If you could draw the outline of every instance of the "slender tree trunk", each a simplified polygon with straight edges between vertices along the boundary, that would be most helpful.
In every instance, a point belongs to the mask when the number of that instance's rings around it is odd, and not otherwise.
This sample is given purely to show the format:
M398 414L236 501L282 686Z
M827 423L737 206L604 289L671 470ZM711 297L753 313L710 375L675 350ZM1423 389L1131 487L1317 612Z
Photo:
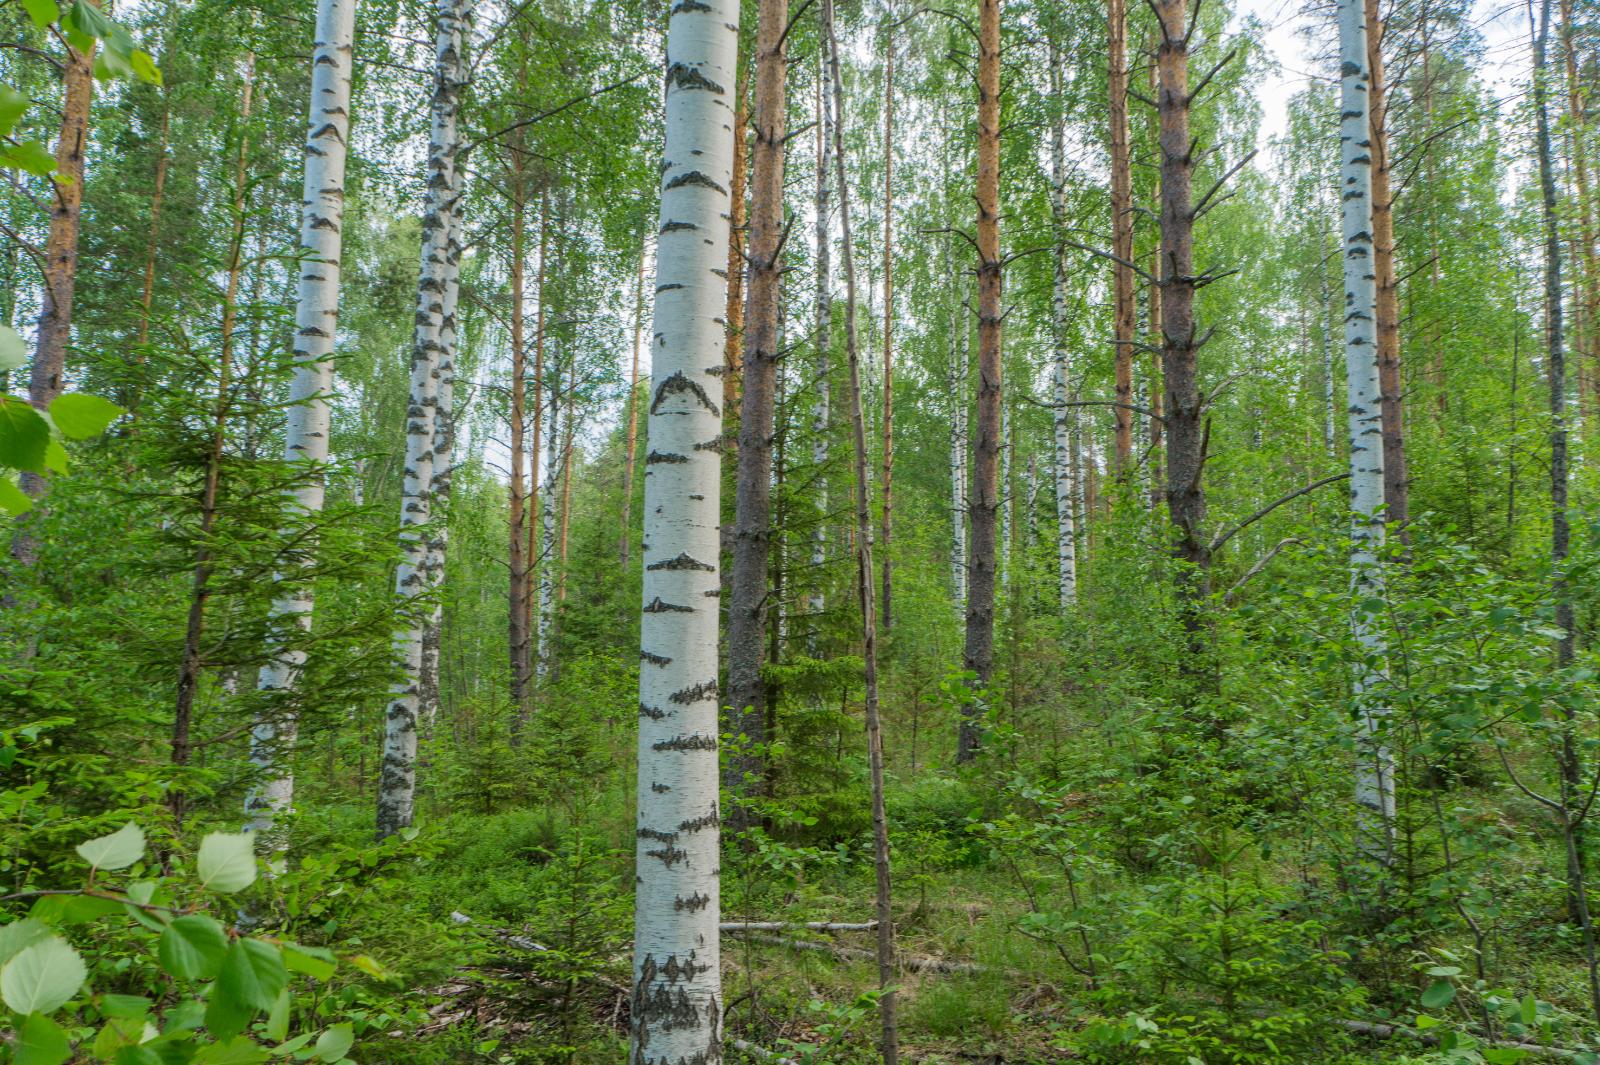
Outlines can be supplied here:
M1318 316L1322 348L1323 389L1324 393L1322 428L1325 453L1331 457L1335 454L1335 396L1333 346L1330 318L1332 312L1332 294L1328 274L1328 255L1322 255L1318 265L1320 304Z
M1369 104L1372 198L1373 263L1376 281L1376 329L1382 417L1385 520L1402 538L1408 518L1408 481L1405 442L1398 289L1394 259L1393 195L1391 191L1387 96L1382 48L1385 31L1378 0L1363 0L1370 80Z
M1132 360L1136 326L1134 275L1129 265L1134 255L1133 212L1128 108L1129 78L1126 50L1128 19L1125 0L1108 0L1108 113L1110 125L1111 197L1113 254L1123 262L1113 263L1113 304L1115 392L1118 407L1114 407L1115 429L1115 466L1119 477L1130 477L1133 465L1132 411L1127 408L1133 401Z
M1186 671L1202 670L1207 655L1202 604L1209 593L1210 546L1203 529L1207 507L1202 481L1208 432L1198 380L1197 353L1202 342L1197 336L1193 299L1199 283L1194 272L1192 180L1194 146L1191 139L1188 84L1188 10L1184 0L1158 0L1158 37L1161 271L1159 275L1162 361L1167 425L1167 511L1175 536L1177 594L1189 646L1184 662Z
M720 1061L722 1016L719 929L718 614L721 504L720 446L726 265L729 250L735 119L731 93L737 60L739 4L733 0L678 4L670 15L667 45L666 139L661 175L653 370L646 467L638 753L636 887L631 1065Z
M832 333L830 196L832 137L832 108L827 103L823 85L826 79L827 41L820 42L817 93L815 220L815 310L816 396L812 422L812 460L816 473L817 518L811 541L812 591L808 604L813 655L815 651L815 634L825 605L824 580L829 515L827 470L829 459L831 417L831 361Z
M863 658L875 864L876 956L879 976L880 1052L883 1065L898 1065L896 975L889 844L884 795L883 748L879 710L869 469L856 319L857 295L850 220L850 198L843 139L844 91L834 19L833 0L822 0L825 34L828 39L833 103L834 158L839 187L842 236L842 265L846 283L845 335L855 466L856 543L858 567L858 593L863 624Z
M545 434L545 469L540 501L540 559L537 627L536 676L541 682L549 678L554 662L554 629L556 613L557 522L556 503L561 462L560 433L563 395L561 367L561 350L558 338L554 359L555 367L548 402L549 411Z
M296 306L295 363L285 435L285 458L303 469L301 484L293 490L290 510L301 520L314 523L323 506L331 420L328 398L333 389L333 351L338 315L346 155L348 142L355 0L318 0L305 160L300 239L302 260ZM314 599L306 573L313 559L307 551L277 575L278 595L271 609L276 623L287 631L280 637L271 661L260 669L257 688L268 695L268 707L253 728L250 757L262 780L247 796L245 807L251 829L273 837L276 816L291 809L293 794L292 760L298 723L294 689L306 657L304 642L310 631ZM283 850L282 839L271 840L273 851Z
M566 600L566 581L570 539L569 534L571 511L573 444L577 411L577 362L575 356L569 364L567 393L569 397L562 444L560 517L558 539L559 566L557 576L556 602L560 603Z
M963 705L957 752L958 764L973 761L979 744L984 695L992 670L996 563L996 523L1000 504L998 480L1002 442L1002 270L999 234L1000 48L1000 0L979 0L978 126L976 186L979 318L977 441L970 505L971 541L963 668L974 674L978 698Z
M465 70L461 54L467 0L438 0L436 11L436 58L427 180L407 422L407 436L400 520L402 560L396 571L397 612L404 620L395 637L395 655L402 669L387 710L377 804L376 834L381 839L413 823L418 725L426 713L425 687L431 683L436 697L437 675L429 678L424 648L438 578L430 571L442 564L443 547L432 547L443 513L436 512L441 478L450 461L447 382L452 372L454 336L454 274L460 258L456 221L460 195L458 113Z
M1356 799L1359 843L1368 860L1383 867L1391 864L1394 845L1394 760L1387 741L1388 709L1382 702L1383 661L1387 651L1378 614L1365 606L1385 593L1380 557L1386 533L1383 519L1384 455L1377 333L1377 278L1374 259L1371 126L1369 115L1369 53L1364 7L1358 0L1339 0L1341 83L1341 186L1348 424L1351 473L1351 545L1352 633L1362 653L1353 675L1357 737Z
M170 99L163 90L163 105L154 180L149 209L150 219L144 264L140 305L140 316L133 362L143 365L146 359L145 348L148 343L156 273L160 247L161 215L164 204L165 187L170 161L168 142L170 127ZM129 407L136 415L138 402L142 397L137 387L130 397Z
M884 128L884 222L883 254L884 296L882 411L881 559L882 582L881 627L886 636L892 629L892 534L893 432L894 248L893 225L894 201L893 186L894 148L894 3L889 0L885 33Z
M1051 156L1052 206L1057 241L1054 254L1053 331L1055 354L1053 365L1054 437L1053 468L1057 513L1057 578L1059 607L1064 616L1072 609L1077 593L1072 458L1072 421L1075 408L1068 407L1071 397L1070 373L1068 248L1065 242L1069 221L1067 214L1066 123L1064 112L1052 124ZM1052 95L1063 108L1060 49L1052 38L1050 66Z
M217 525L223 460L232 403L231 391L239 283L242 270L246 216L246 183L249 145L248 134L255 83L255 54L247 53L237 126L238 143L233 176L232 221L218 348L217 392L211 420L211 434L201 492L198 538L175 700L172 742L172 765L187 766L192 752L192 717L204 661L202 644L206 608L212 592L211 581L214 570L213 536ZM175 818L181 825L185 810L185 795L181 788L172 792L169 802Z
M954 602L960 615L965 617L968 597L967 520L969 498L968 457L969 453L968 414L970 375L968 356L968 329L962 302L952 298L950 329L952 431L950 448L951 488L950 510L952 547L950 561ZM957 285L956 278L947 261L946 275L954 289Z
M1597 228L1595 203L1590 194L1589 169L1593 154L1587 133L1590 104L1584 99L1574 38L1572 0L1560 0L1561 34L1567 96L1567 124L1570 147L1574 205L1577 217L1573 241L1576 247L1574 271L1582 264L1575 303L1574 356L1581 370L1587 367L1594 396L1600 401L1600 264L1597 260Z
M533 394L531 405L533 421L530 438L528 524L525 556L528 560L529 580L527 625L530 633L530 655L537 678L542 680L544 675L545 629L542 579L548 568L540 544L548 545L548 538L540 540L542 503L548 496L540 488L540 458L543 441L545 394L545 365L546 309L545 292L549 246L549 194L547 188L542 188L540 206L540 243L536 285ZM538 595L533 585L537 580L539 584Z
M732 202L730 241L727 266L726 333L724 352L726 405L731 415L740 410L745 336L745 243L748 224L747 183L749 160L747 135L749 124L747 73L742 64L735 81L734 156L730 195Z
M462 253L461 172L458 162L454 204L450 219L443 319L441 325L442 348L438 359L433 449L433 484L430 496L430 524L428 529L426 573L431 605L424 624L420 711L423 736L430 735L441 704L440 672L442 657L443 592L449 533L449 513L453 484L455 427L454 389L458 339L459 266ZM460 24L465 28L468 10L462 0L458 0L458 9L463 12Z
M729 730L738 740L727 761L725 784L731 792L748 797L762 793L765 764L767 694L761 677L769 600L768 576L772 551L771 495L775 401L779 357L778 334L784 202L787 0L762 0L759 8L755 63L755 141L751 187L749 269L736 488L736 505L728 630ZM736 804L729 819L737 828L751 824L750 810Z
M626 571L630 567L632 539L632 508L637 441L640 360L643 338L644 304L644 288L646 272L646 248L642 241L635 294L635 310L629 392L626 408L626 449L621 530L619 538L619 552L622 569Z
M513 710L512 743L518 744L531 707L532 662L528 599L530 589L526 526L529 519L527 510L526 369L524 294L525 262L525 192L520 165L514 161L511 183L510 286L511 293L510 324L511 385L508 566L509 570L508 626ZM632 446L630 437L629 461L631 474Z

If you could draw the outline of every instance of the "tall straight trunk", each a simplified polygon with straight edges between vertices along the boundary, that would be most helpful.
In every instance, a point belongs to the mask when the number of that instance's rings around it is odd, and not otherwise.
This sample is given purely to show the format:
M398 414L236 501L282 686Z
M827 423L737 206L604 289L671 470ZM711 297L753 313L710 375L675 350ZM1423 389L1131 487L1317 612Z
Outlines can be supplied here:
M896 974L889 843L884 795L883 750L879 707L869 471L856 318L857 293L851 233L849 188L843 142L844 92L834 18L833 0L822 0L822 19L829 44L835 165L839 188L842 237L842 265L846 283L845 335L855 466L856 549L858 568L858 591L863 627L863 659L874 848L876 925L876 957L879 978L880 1054L883 1065L898 1065Z
M569 398L562 442L560 519L558 537L558 551L559 565L557 575L556 602L560 603L566 600L566 582L570 540L571 497L572 491L573 444L577 411L576 393L577 385L577 364L575 356L569 365L567 392Z
M544 380L545 374L546 306L545 293L549 247L549 191L542 187L540 205L540 242L536 284L533 393L531 404L533 421L530 434L528 523L525 555L528 560L529 582L527 622L530 634L530 656L537 677L542 680L545 642L542 577L548 570L540 548L550 541L540 538L542 501L549 497L540 488L540 459L543 437L545 394ZM535 581L540 582L539 594L535 594Z
M1377 282L1374 259L1369 60L1364 9L1360 0L1341 0L1338 7L1341 73L1341 191L1345 314L1344 323L1352 519L1351 540L1352 634L1362 653L1353 673L1357 754L1355 797L1358 809L1358 840L1367 860L1386 867L1393 859L1395 802L1393 756L1387 745L1388 708L1382 703L1383 662L1387 649L1377 615L1364 605L1385 595L1380 558L1386 532L1382 518L1384 461L1376 322Z
M42 412L64 391L66 352L70 342L82 204L84 165L93 92L93 47L85 54L67 44L62 81L63 101L55 161L58 179L51 183L51 210L44 254L44 281L35 350L29 378L29 401ZM28 568L36 564L38 546L30 518L15 521L10 553L15 561ZM23 471L18 485L30 498L39 499L47 489L47 481L36 473Z
M526 551L527 495L525 301L524 284L526 270L524 189L519 165L514 161L511 193L510 276L510 354L511 362L508 568L509 572L508 623L511 694L514 712L512 743L518 742L529 712L532 675L531 639L528 608L529 582L529 559Z
M242 271L246 217L246 183L248 156L248 128L252 109L255 80L255 54L247 53L237 126L238 143L233 176L232 221L218 347L217 391L211 419L211 431L201 492L198 537L175 700L171 751L173 766L187 766L192 752L192 717L204 661L202 645L206 608L212 592L211 581L215 566L212 540L217 524L223 458L232 403L231 390L239 284ZM181 789L171 793L170 804L175 818L181 823L186 801Z
M698 0L673 7L667 38L666 138L662 164L652 383L646 467L638 745L636 879L631 1065L672 1065L688 1061L716 1062L721 1057L720 896L718 631L719 627L723 330L734 152L733 81L737 60L740 7L736 0Z
M1571 238L1576 250L1574 270L1578 275L1573 351L1580 370L1587 366L1592 392L1600 400L1600 327L1600 264L1597 260L1597 236L1596 205L1590 194L1589 171L1593 150L1588 141L1588 112L1593 105L1583 99L1577 50L1574 40L1572 0L1560 0L1561 33L1567 102L1567 122L1576 224Z
M635 312L628 400L626 406L626 453L623 486L623 500L619 552L622 569L626 571L630 565L632 539L632 507L636 460L640 361L643 338L644 304L644 288L646 272L646 248L642 240L635 293Z
M1108 0L1108 114L1110 126L1111 197L1113 253L1121 262L1113 262L1113 322L1115 393L1118 406L1114 408L1115 440L1115 467L1119 477L1131 476L1133 464L1132 418L1133 388L1132 364L1136 325L1134 274L1130 266L1134 253L1133 214L1128 106L1129 92L1129 71L1127 61L1127 38L1128 20L1126 0Z
M1057 514L1057 577L1059 606L1064 616L1076 601L1077 590L1072 458L1072 425L1074 408L1067 406L1071 402L1068 293L1068 249L1065 241L1069 223L1067 212L1066 134L1064 113L1052 125L1051 154L1052 208L1057 240L1054 257L1053 320L1054 357L1052 374L1054 411L1053 416L1054 445L1053 468ZM1058 104L1063 104L1059 47L1051 40L1051 92Z
M168 140L170 128L170 100L164 93L157 159L149 210L150 220L144 265L140 305L140 320L136 344L142 349L148 342L151 310L153 303L154 285L159 254L160 223L170 159Z
M883 288L884 296L882 411L881 561L882 581L881 625L885 635L892 630L892 569L893 395L894 366L893 357L894 322L893 230L894 100L894 3L890 0L886 14L884 102L884 187Z
M963 704L956 760L961 763L973 761L979 744L983 695L992 670L996 563L996 523L1000 504L998 480L1002 442L1002 271L999 232L1000 45L1000 0L979 0L978 127L976 183L979 322L977 436L970 502L971 541L963 666L974 674L978 698Z
M747 135L749 122L747 73L742 64L735 81L734 156L730 190L731 204L731 225L727 264L726 331L724 348L725 382L724 390L730 414L739 410L745 339L745 245L748 222L747 183L749 160Z
M819 617L825 608L823 573L826 562L828 495L829 432L831 424L831 362L832 332L830 196L832 137L832 108L827 103L824 89L828 46L826 40L820 42L816 97L816 162L814 216L815 269L814 340L816 359L816 395L812 421L812 461L816 471L815 490L817 518L811 537L812 592L808 604L813 645Z
M437 393L434 413L433 484L430 496L430 524L428 529L426 574L431 602L424 626L419 713L425 736L430 734L440 706L442 689L440 681L442 654L443 591L449 532L449 509L453 484L455 428L454 390L458 344L459 267L463 249L463 226L461 210L461 172L458 164L456 192L447 243L446 284L437 377Z
M1158 29L1160 196L1160 321L1167 435L1166 504L1175 539L1177 593L1189 645L1185 668L1198 667L1197 658L1204 654L1202 603L1209 592L1210 545L1202 530L1207 506L1202 480L1207 445L1202 396L1199 388L1194 297L1199 283L1193 268L1193 231L1192 176L1194 147L1190 131L1191 99L1188 92L1188 12L1185 0L1159 0L1156 6Z
M1371 159L1373 261L1376 289L1376 331L1383 438L1385 519L1402 537L1408 517L1408 478L1405 452L1404 397L1401 363L1398 286L1394 259L1395 247L1388 125L1387 94L1382 47L1385 31L1378 0L1364 0L1363 14L1366 31L1370 84L1368 93Z
M727 788L745 797L761 794L765 763L767 694L761 677L769 600L768 575L772 550L771 496L775 399L779 356L780 260L784 207L787 0L761 0L756 38L754 140L748 249L749 268L736 487L735 520L728 618L728 683L729 729L738 740L726 763ZM750 810L736 805L730 820L741 828L751 823Z
M967 525L968 491L968 414L970 373L968 354L969 334L962 301L951 298L950 333L952 430L950 448L951 488L950 509L952 546L950 560L953 596L958 612L965 618L968 594ZM953 290L957 287L956 276L950 267L947 241L945 273Z
M346 156L348 141L355 0L318 0L315 29L300 231L301 265L296 305L295 362L285 434L285 458L302 469L300 484L293 490L290 509L300 519L313 522L323 507L331 418L327 396L333 391L333 353L338 313ZM269 662L259 671L257 686L270 701L252 731L251 760L262 778L246 797L245 810L251 829L273 837L276 816L292 807L294 777L291 762L297 731L294 688L307 654L302 643L312 627L313 593L305 572L313 559L308 551L277 575L278 593L271 610L276 624L287 630Z
M1325 254L1319 257L1318 266L1320 303L1318 316L1322 348L1323 392L1323 410L1322 427L1324 450L1329 457L1335 455L1335 391L1332 331L1330 325L1330 317L1333 313L1331 285L1328 276L1328 259L1330 255ZM1319 237L1319 253L1323 250L1321 246L1325 241L1325 237Z
M554 663L554 628L556 612L556 539L557 519L556 500L561 462L560 436L563 389L561 385L561 351L558 340L554 359L556 366L548 400L548 421L545 427L545 469L540 498L540 531L536 666L536 676L541 682L549 677Z
M438 581L432 571L442 564L443 546L435 546L443 511L435 512L440 482L450 462L448 391L455 338L454 277L460 254L457 225L460 195L458 113L465 70L461 50L467 0L438 0L436 15L436 59L422 241L406 428L407 434L400 520L402 560L396 571L397 612L404 620L395 637L395 655L402 669L385 716L384 746L377 801L376 832L381 839L411 824L413 815L418 724L427 712L429 685L437 693L437 676L430 677L424 649ZM431 668L438 669L436 650Z

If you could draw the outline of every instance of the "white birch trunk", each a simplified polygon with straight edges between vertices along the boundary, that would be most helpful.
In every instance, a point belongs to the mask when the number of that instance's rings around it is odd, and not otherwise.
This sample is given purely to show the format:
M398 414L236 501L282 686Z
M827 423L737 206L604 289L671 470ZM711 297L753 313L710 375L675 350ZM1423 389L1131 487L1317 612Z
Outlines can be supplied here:
M813 645L818 616L825 610L823 576L826 558L828 501L825 469L829 459L829 427L831 423L831 345L832 341L831 258L831 197L829 169L832 164L832 108L825 103L823 93L828 44L824 41L819 44L817 155L815 202L815 297L816 395L812 425L812 460L816 473L817 522L812 532L811 559L813 590L808 599Z
M286 460L307 465L307 474L293 493L291 511L307 519L321 512L325 493L324 468L329 456L330 411L327 400L333 384L332 355L337 327L342 241L343 204L349 125L355 0L318 0L305 157L300 241L302 258L296 306L295 372L291 386L285 440ZM292 759L298 725L291 694L305 660L305 650L292 645L280 647L258 675L258 690L278 694L251 731L251 761L261 777L244 802L248 827L261 835L270 851L281 852L287 844L274 829L276 818L292 807L294 782ZM303 635L311 630L313 593L300 572L278 573L279 593L271 608L276 622ZM296 567L302 569L311 562L308 556Z
M954 596L958 614L964 617L967 597L967 556L966 531L968 471L968 331L959 303L952 314L952 345L953 377L951 389L953 411L950 459L951 469L951 498L952 548L950 561Z
M437 692L437 650L434 646L431 679L427 630L438 608L427 599L438 590L435 566L442 557L434 502L449 463L447 390L455 340L454 308L460 253L456 215L460 193L457 118L464 71L461 52L466 0L439 0L436 16L436 65L410 384L400 520L402 559L396 571L397 610L406 622L395 636L395 655L402 672L387 709L377 808L377 834L382 838L412 824L418 725L428 703L427 691Z
M1053 472L1058 521L1057 536L1057 576L1059 605L1064 616L1076 601L1076 539L1071 430L1073 408L1067 407L1070 400L1070 352L1068 344L1069 313L1066 233L1068 226L1066 195L1065 120L1062 116L1053 124L1051 152L1052 206L1057 243L1054 259L1053 296L1053 336L1055 348L1052 375L1054 411ZM1052 89L1059 100L1062 91L1059 68L1059 52L1052 42Z
M1351 630L1363 658L1356 666L1353 681L1357 728L1357 761L1355 789L1360 847L1369 858L1386 866L1393 855L1395 806L1393 756L1386 743L1388 709L1382 703L1384 641L1377 617L1363 605L1385 594L1379 556L1384 542L1383 452L1376 330L1376 281L1372 219L1368 57L1364 11L1360 0L1341 0L1338 7L1341 63L1341 189L1345 310L1345 344L1351 474L1351 585L1355 603Z
M548 678L552 655L552 631L555 607L556 565L556 496L562 459L560 444L560 357L556 354L554 384L549 390L549 409L546 426L545 458L546 466L540 498L541 535L538 572L539 576L536 659L536 677L541 683Z
M427 576L432 599L431 610L424 633L420 714L423 736L431 734L441 702L440 673L444 584L449 535L449 512L453 474L456 431L454 393L459 342L458 312L463 224L461 210L462 172L457 166L448 240L443 319L441 325L441 348L437 373L433 453L433 487L431 492ZM471 9L460 0L455 0L460 16L456 21L464 36Z
M670 13L667 47L666 135L661 170L660 226L645 486L638 761L632 1065L711 1065L721 1059L718 633L722 373L734 127L733 93L740 11L738 0L679 0Z

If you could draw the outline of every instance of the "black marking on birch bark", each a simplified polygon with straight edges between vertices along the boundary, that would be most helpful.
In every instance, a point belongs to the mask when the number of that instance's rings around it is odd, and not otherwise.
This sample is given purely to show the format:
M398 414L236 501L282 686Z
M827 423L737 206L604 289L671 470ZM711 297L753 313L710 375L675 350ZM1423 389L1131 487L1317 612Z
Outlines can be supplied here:
M704 186L727 196L727 191L724 187L709 176L699 171L689 171L673 178L665 184L664 191L668 191L689 186Z
M669 846L660 849L646 851L647 856L659 858L668 869L679 862L686 861L688 857L687 852L679 848Z
M680 221L668 221L661 226L659 232L662 234L678 231L692 231L700 228L695 223Z
M642 613L662 613L673 612L690 613L694 612L692 607L685 606L677 604L667 603L658 596L652 602L643 608Z
M659 721L665 719L669 713L658 708L649 706L641 702L638 710L639 716Z
M330 334L324 330L313 326L303 328L298 331L298 336L307 337L330 338Z
M654 840L662 843L671 844L676 842L676 833L670 833L648 828L638 828L635 833L637 838Z
M658 655L641 649L640 656L642 660L661 667L669 665L673 660L669 657Z
M646 465L661 464L682 464L690 461L688 457L677 453L665 453L651 450L645 459Z
M701 0L682 0L671 9L671 14L690 13L700 12L709 13L713 11L711 6Z
M724 453L727 449L727 441L721 435L708 442L698 442L693 445L693 449L697 451L708 451L720 454Z
M716 268L712 268L710 272L722 279L726 280L728 276L726 269Z
M721 825L718 809L713 805L707 814L697 818L681 821L678 827L679 832L696 832Z
M671 63L667 73L668 86L675 86L681 89L707 91L721 96L725 93L724 88L704 76L701 72L686 64L680 63Z
M690 494L688 498L694 501L703 501L706 497L702 494Z
M680 911L696 912L708 906L712 900L710 896L696 892L687 898L680 896L675 899L674 906L675 910Z
M719 377L723 376L727 372L727 368L723 363L718 363L714 365L706 368L702 372L708 376ZM727 324L723 321L719 320L719 324Z
M665 793L671 791L671 787L667 785L659 783L651 783L651 790L656 793Z
M661 404L673 393L686 393L692 396L714 416L720 416L721 412L716 404L711 401L704 387L687 377L679 370L663 381L658 388L650 409L651 414L657 413Z
M688 705L706 699L714 699L718 694L717 680L713 679L673 693L668 700L681 705Z
M695 571L714 572L714 566L699 561L693 558L686 553L681 553L674 558L649 564L645 568L650 571Z
M721 594L720 589L711 589L702 593L705 597L712 598L719 598Z
M652 749L656 751L693 751L697 750L712 751L717 750L717 741L714 736L700 735L687 736L681 735L668 740L652 743Z
M669 283L658 285L656 290L658 294L664 292L686 288L682 283Z

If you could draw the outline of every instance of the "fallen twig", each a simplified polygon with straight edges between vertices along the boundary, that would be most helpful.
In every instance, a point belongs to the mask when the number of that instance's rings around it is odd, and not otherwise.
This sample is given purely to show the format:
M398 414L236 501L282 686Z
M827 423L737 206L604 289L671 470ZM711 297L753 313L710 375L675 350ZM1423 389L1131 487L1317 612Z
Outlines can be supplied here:
M804 922L764 921L725 921L720 924L720 931L728 932L782 931L789 929L802 929L814 931L836 932L853 931L867 931L876 929L878 922L874 920L862 922L828 922L824 921Z

